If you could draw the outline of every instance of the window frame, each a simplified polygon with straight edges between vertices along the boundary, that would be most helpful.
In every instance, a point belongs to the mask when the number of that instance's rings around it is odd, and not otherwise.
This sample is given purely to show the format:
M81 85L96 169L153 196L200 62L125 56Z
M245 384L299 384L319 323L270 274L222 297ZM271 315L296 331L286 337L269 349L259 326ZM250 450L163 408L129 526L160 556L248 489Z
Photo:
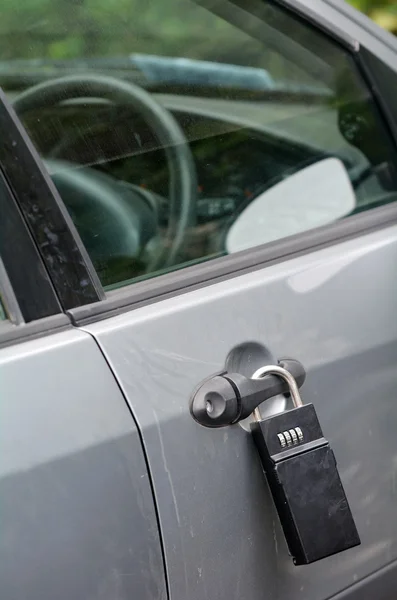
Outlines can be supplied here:
M5 180L3 172L0 170L0 254L0 287L4 308L7 313L8 319L0 321L0 349L4 347L39 337L53 332L57 332L71 326L69 317L63 313L58 299L39 252L22 216L15 198ZM18 244L14 245L17 238Z
M0 254L4 271L0 273L0 283L4 296L5 308L11 317L11 322L17 324L30 322L60 313L61 307L39 252L33 238L30 234L15 198L5 178L3 173L0 169Z
M16 325L24 323L24 319L18 302L8 276L1 257L0 255L0 298L1 306L7 318L0 320L0 329L3 322L4 323L9 322Z
M19 209L24 218L26 227L33 237L63 310L99 301L104 298L104 293L91 261L73 224L72 220L40 158L23 126L9 102L4 92L0 88L0 127L3 137L0 147L0 165L7 185L14 196Z
M62 313L34 321L24 324L15 324L10 321L0 321L0 349L15 345L49 335L62 332L72 328L70 318L65 314Z
M68 252L79 256L93 285L94 299L90 304L82 294L76 294L74 306L62 306L74 325L81 325L106 318L144 305L149 304L277 263L283 262L309 252L392 225L397 222L397 201L381 207L375 208L334 223L224 257L209 259L192 266L178 268L174 271L142 281L129 284L116 290L105 293L77 232L64 206L49 177L41 167L41 161L18 120L12 120L18 124L18 130L25 149L25 159L40 174L40 181L45 194L48 209L56 212L58 221L70 231ZM397 42L391 45L389 36L374 24L362 23L362 17L354 12L347 14L321 0L314 6L303 0L273 0L274 4L288 10L305 22L309 23L353 56L356 66L369 90L389 131L397 155L397 116L393 112L385 87L387 79L374 77L371 66L375 61L369 59L374 57L384 63L393 75L397 86ZM52 272L52 282L62 305L62 288ZM31 231L37 243L37 231ZM242 0L232 0L236 5ZM45 257L41 251L43 262Z

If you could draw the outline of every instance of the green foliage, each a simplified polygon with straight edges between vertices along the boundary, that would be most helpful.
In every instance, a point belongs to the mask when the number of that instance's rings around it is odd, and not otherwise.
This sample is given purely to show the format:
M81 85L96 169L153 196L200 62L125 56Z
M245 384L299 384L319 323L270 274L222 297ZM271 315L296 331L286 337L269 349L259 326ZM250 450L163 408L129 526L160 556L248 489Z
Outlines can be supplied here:
M397 34L397 0L348 0L351 4L372 18L382 26L394 33Z
M250 38L191 0L25 0L21 2L13 0L1 0L0 41L1 59L46 57L59 59L86 56L114 56L137 52L170 55L188 55L193 58L216 57L217 52L233 53L233 45L244 51L245 60L251 48ZM395 22L397 30L397 0L349 0L352 4L392 30Z
M396 4L395 0L349 0L351 4L360 10L368 14L375 10L396 10Z

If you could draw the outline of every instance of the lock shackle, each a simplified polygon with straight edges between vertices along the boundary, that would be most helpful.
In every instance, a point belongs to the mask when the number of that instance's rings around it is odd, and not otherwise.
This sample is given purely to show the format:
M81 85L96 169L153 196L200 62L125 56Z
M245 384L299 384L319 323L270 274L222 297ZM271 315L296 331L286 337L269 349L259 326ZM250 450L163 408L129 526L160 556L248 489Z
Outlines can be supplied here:
M262 367L261 367L255 371L251 378L254 379L260 379L268 375L276 375L280 377L285 380L289 387L290 392L293 403L295 408L298 408L304 405L295 379L288 370L279 365L267 365ZM254 411L255 420L260 421L261 419L261 415L258 407Z

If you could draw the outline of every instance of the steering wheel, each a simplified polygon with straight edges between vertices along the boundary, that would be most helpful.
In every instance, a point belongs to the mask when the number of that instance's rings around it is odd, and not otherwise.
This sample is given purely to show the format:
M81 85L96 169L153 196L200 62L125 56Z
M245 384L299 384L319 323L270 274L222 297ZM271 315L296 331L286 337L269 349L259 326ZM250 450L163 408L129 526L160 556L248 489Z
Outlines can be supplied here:
M76 98L98 98L130 106L140 114L152 129L165 152L169 170L169 216L163 251L157 255L150 265L150 271L174 264L177 256L184 246L188 229L195 224L196 210L197 178L194 160L186 138L175 118L146 91L137 85L106 76L91 74L67 76L44 82L25 91L15 99L13 106L19 116L39 108L54 106L63 101ZM98 203L98 212L108 211L108 217L112 223L107 229L115 232L116 237L125 240L136 238L130 231L137 228L136 213L130 203L131 211L125 197L125 186L122 191L116 181L112 187L109 176L106 188L106 196L97 193L98 189L106 185L103 177L93 186L92 181L98 174L92 169L83 171L76 177L71 169L63 169L62 174L63 199L68 196L67 191L71 192L74 205L88 198L90 203ZM86 226L83 240L89 250L91 240L86 240L88 230ZM89 234L98 236L94 223ZM139 192L135 187L135 199L139 198ZM132 243L132 251L136 253L136 243Z

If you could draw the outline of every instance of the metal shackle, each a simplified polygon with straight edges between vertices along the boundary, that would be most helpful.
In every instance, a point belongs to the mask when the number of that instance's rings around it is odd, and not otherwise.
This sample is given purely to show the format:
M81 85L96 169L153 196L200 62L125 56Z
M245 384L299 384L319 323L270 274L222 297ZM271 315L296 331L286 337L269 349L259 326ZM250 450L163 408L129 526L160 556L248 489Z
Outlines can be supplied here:
M254 379L259 379L264 377L268 375L276 375L280 377L285 380L289 387L290 392L293 403L296 408L303 406L303 402L295 379L288 370L278 365L268 365L261 367L255 371L251 378ZM261 415L258 407L254 411L254 416L257 421L261 419Z

